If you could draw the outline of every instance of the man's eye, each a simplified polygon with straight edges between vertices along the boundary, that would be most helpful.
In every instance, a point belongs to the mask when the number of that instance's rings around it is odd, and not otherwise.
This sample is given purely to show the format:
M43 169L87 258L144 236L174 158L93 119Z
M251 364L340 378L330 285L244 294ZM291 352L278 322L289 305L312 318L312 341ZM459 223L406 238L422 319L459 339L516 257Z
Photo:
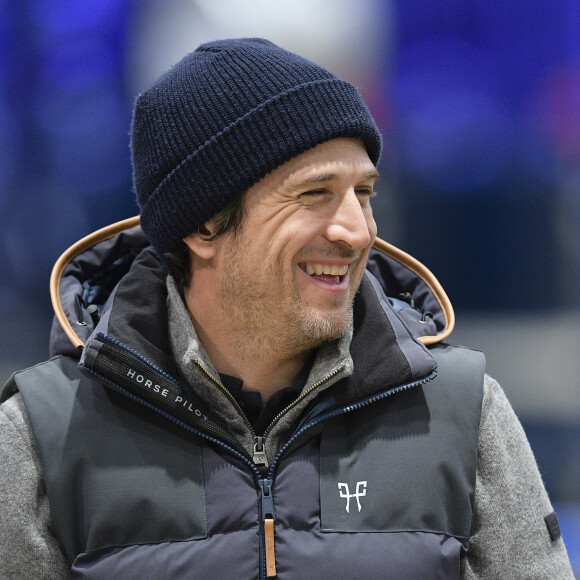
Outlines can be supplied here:
M376 192L373 189L369 188L364 188L356 191L358 197L365 203L370 203L370 199L376 196Z
M322 195L328 192L324 189L316 189L314 190L310 190L302 193L301 195L308 196L315 196Z

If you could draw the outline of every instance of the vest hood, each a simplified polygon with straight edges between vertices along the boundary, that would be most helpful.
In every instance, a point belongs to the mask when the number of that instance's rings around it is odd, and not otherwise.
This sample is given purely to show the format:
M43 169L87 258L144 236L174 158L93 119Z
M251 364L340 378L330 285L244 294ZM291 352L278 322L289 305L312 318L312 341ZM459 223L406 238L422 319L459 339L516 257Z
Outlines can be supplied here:
M79 358L85 344L101 318L107 314L107 305L118 283L127 273L139 254L145 251L150 254L147 263L157 270L157 275L164 285L165 273L139 225L139 216L112 224L97 231L80 240L63 253L54 266L50 281L51 300L55 313L50 340L50 355L63 354ZM413 338L428 346L440 342L451 334L455 321L452 305L443 289L435 277L425 266L408 254L377 237L367 267L367 277L377 293L384 297Z

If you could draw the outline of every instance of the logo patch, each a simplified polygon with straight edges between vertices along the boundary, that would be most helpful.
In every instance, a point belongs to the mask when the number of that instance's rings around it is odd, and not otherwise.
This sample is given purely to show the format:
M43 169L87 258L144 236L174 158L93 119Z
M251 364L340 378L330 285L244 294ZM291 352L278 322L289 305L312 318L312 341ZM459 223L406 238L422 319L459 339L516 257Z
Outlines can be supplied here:
M367 481L358 481L356 484L356 492L351 494L348 483L338 483L339 493L340 497L346 499L346 509L347 513L350 513L350 499L354 497L357 501L358 511L360 512L362 508L360 501L360 498L366 496L367 485Z

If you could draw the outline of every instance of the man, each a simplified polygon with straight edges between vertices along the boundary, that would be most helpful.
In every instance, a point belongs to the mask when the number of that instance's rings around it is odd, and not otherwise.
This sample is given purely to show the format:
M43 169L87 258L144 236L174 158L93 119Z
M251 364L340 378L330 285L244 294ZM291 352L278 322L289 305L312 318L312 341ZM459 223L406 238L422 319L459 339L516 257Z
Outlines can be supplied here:
M60 260L54 285L57 320L52 332L52 360L16 374L4 389L0 427L2 456L1 575L7 578L435 578L573 578L558 526L523 431L497 383L485 376L482 354L441 343L453 327L453 314L445 294L429 272L409 256L377 239L371 206L382 139L356 89L320 67L259 38L207 43L186 57L137 99L131 133L135 187L141 210L141 230L132 220L82 241Z

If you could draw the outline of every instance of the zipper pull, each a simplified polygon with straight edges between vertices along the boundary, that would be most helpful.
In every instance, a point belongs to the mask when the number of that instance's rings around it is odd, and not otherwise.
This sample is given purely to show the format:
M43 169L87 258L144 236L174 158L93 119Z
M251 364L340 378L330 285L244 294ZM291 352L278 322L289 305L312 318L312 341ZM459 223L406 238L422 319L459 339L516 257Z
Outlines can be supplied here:
M264 479L260 481L261 489L262 515L264 525L265 558L266 570L266 577L271 578L276 577L275 547L274 542L274 524L275 516L272 492L272 479Z
M265 451L264 442L264 438L258 435L255 439L253 458L254 464L258 466L264 466L266 469L269 465Z

